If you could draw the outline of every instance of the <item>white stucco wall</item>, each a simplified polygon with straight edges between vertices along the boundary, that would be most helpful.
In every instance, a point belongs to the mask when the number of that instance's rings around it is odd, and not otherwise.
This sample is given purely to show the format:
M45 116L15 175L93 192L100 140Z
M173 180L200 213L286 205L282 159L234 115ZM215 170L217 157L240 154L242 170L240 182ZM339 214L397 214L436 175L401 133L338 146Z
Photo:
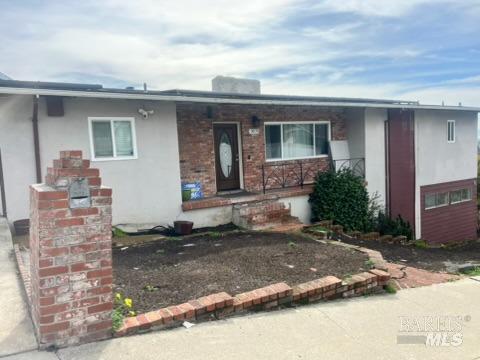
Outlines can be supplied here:
M42 169L44 177L47 166L51 166L53 159L58 158L60 150L82 150L85 158L90 158L90 142L88 128L88 116L109 117L135 117L138 159L92 162L92 167L100 169L103 184L113 188L113 223L146 223L171 224L181 213L180 177L175 103L162 102L147 102L74 98L64 99L65 117L47 117L44 99L40 99L39 114L39 127ZM15 97L10 110L4 103L0 103L0 143L5 159L7 201L10 221L28 217L28 185L35 182L35 169L31 123L32 109L31 98ZM137 112L139 107L146 107L155 111L146 121Z
M29 199L29 193L28 186L35 182L35 164L32 135L32 116L33 102L31 96L16 96L0 96L0 148L2 152L2 156L8 217L10 221L29 217L28 207Z
M347 109L345 112L346 120L347 140L350 154L350 158L364 158L365 154L365 109Z
M311 213L311 207L308 202L309 196L305 195L303 196L289 197L280 199L279 201L284 203L286 207L291 209L291 215L298 218L302 223L306 224L310 224L312 216Z
M349 146L350 156L352 159L361 158L365 158L365 179L367 183L367 188L371 196L378 194L378 202L380 206L385 206L386 191L385 178L386 174L385 163L385 145L384 122L387 118L387 111L384 109L367 108L369 109L350 109L346 111L346 118L347 138Z
M453 111L438 111L416 110L415 115L415 148L416 176L416 236L420 238L421 230L421 219L420 186L477 178L477 126L478 121L476 113ZM447 143L447 120L456 120L456 142L452 143Z
M386 187L385 132L384 123L388 115L386 109L380 109L369 108L365 110L365 175L368 190L371 195L376 194L378 195L378 204L385 207L386 193Z
M233 206L231 205L229 206L201 209L184 212L178 217L178 220L186 220L194 222L194 228L198 228L216 226L226 224L232 222L232 211Z

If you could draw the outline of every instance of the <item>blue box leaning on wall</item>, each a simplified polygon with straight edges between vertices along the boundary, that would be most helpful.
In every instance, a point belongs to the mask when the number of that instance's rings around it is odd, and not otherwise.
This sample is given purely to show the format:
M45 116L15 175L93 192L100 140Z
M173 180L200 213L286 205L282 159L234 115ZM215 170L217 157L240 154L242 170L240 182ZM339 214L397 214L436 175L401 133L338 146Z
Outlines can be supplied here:
M182 183L182 201L186 201L193 200L202 199L204 196L202 190L201 183L199 182L194 182L190 183Z

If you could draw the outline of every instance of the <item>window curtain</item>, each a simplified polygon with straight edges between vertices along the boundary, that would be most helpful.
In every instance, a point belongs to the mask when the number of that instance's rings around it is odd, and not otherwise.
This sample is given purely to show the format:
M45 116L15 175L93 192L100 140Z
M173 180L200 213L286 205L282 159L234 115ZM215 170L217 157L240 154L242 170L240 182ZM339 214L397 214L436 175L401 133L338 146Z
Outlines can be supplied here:
M283 127L283 158L296 158L314 156L313 137L313 124L284 124Z
M266 136L266 155L267 159L279 159L282 157L281 142L281 125L267 125L265 128L266 133L265 138Z
M324 124L315 124L315 139L316 155L328 155L328 125Z
M96 121L92 123L92 127L94 147L95 157L113 157L113 144L112 139L111 126L110 121Z
M130 121L115 121L114 124L115 141L116 149L116 156L130 156L134 155L133 152L133 145L131 124Z

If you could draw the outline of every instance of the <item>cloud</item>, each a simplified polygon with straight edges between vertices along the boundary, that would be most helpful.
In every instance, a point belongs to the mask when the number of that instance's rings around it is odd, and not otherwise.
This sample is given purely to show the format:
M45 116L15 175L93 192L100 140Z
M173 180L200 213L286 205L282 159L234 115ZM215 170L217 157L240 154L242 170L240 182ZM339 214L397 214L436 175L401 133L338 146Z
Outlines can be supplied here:
M124 0L41 2L36 1L8 2L0 0L0 71L16 79L39 80L101 82L108 86L135 86L147 82L150 88L166 89L173 88L209 89L210 79L219 74L260 78L264 91L272 93L359 97L397 97L439 103L443 100L453 103L460 101L472 105L480 104L479 83L480 65L477 59L480 52L479 25L480 5L470 1L437 0L384 1L362 0L263 0L244 0L237 2L226 0L146 0L128 1Z

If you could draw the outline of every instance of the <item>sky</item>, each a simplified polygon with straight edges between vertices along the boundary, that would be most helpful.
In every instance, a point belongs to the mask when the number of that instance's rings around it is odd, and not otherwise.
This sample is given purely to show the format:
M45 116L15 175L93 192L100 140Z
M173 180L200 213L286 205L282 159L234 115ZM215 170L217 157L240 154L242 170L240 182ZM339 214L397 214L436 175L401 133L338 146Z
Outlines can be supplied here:
M430 104L459 104L480 106L480 0L388 0L244 0L240 1L212 0L87 0L77 1L61 0L0 0L0 72L19 80L64 81L102 84L107 87L141 86L145 81L151 89L184 89L211 90L210 80L217 75L237 76L260 79L263 93L274 94L384 98L415 100Z

